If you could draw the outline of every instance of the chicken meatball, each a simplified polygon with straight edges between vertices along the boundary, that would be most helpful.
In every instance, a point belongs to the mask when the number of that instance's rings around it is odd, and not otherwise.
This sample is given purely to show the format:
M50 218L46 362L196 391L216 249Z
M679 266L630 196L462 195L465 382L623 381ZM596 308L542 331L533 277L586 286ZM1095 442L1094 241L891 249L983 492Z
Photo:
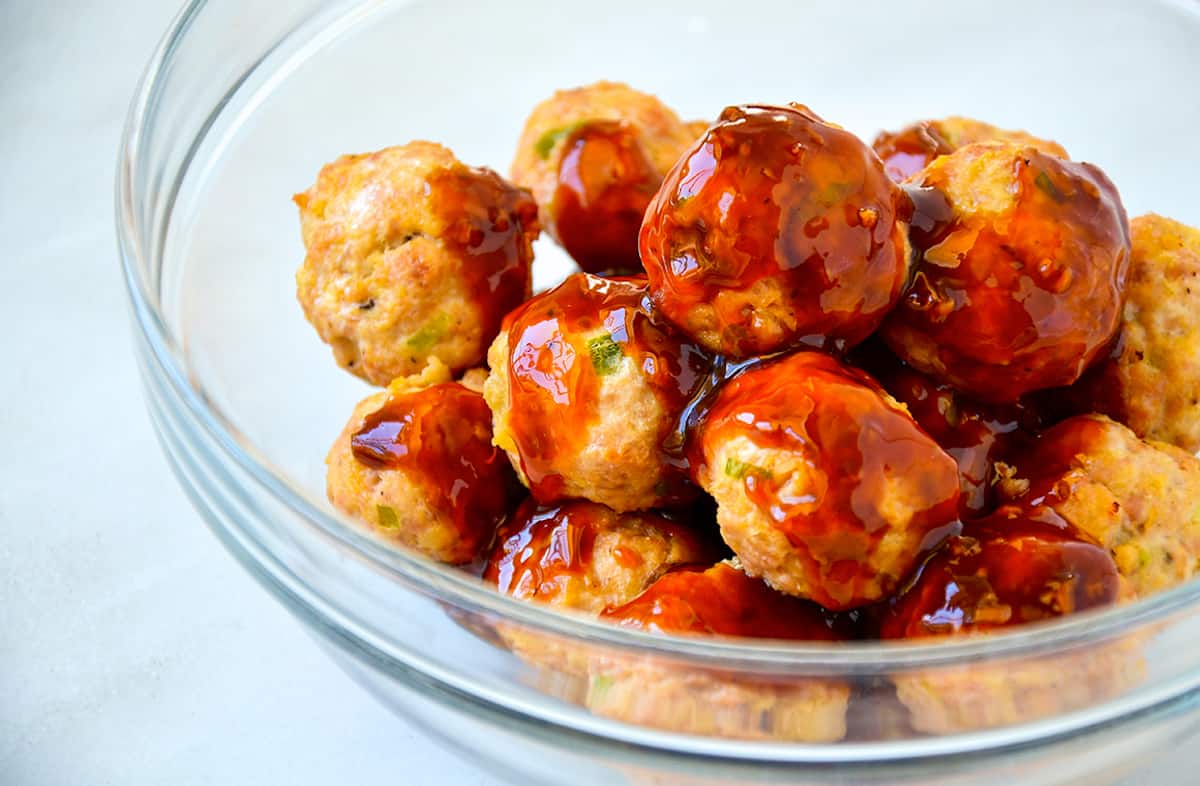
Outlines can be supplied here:
M688 393L704 375L709 364L705 356L651 310L644 279L605 279L577 273L555 288L534 298L506 318L505 328L488 353L491 373L485 385L485 396L494 413L495 442L507 452L535 499L545 504L573 498L589 499L621 512L676 505L696 496L681 461L666 448L675 436Z
M491 414L481 394L455 382L443 381L421 388L406 380L397 380L388 391L377 392L360 402L327 456L327 495L336 508L359 520L387 540L417 549L435 560L461 565L477 558L509 510L516 483L504 454L491 444Z
M990 141L1012 143L1035 148L1045 153L1067 159L1068 153L1058 143L1034 136L1024 131L1003 129L981 121L959 116L952 116L941 119L922 121L895 132L880 132L873 144L874 150L883 162L888 175L899 183L912 177L939 156L947 155L968 144Z
M1200 558L1200 459L1170 444L1141 441L1131 430L1103 416L1089 415L1068 419L1044 433L1035 449L1018 463L1019 472L1030 488L1016 501L1024 505L1047 507L1113 553L1119 571L1139 597L1170 588L1197 575Z
M721 388L699 428L697 480L717 500L720 531L750 576L761 576L776 589L840 610L866 605L888 596L913 569L923 553L951 531L957 522L959 483L956 463L869 377L819 352L803 352L744 371Z
M322 169L313 188L294 197L299 207L306 257L296 276L298 298L306 315L342 367L372 383L385 386L395 378L419 373L433 357L443 362L455 373L480 364L506 313L530 296L532 245L539 233L536 205L528 192L509 184L489 169L465 167L447 148L428 142L415 142L365 155L344 156Z
M1132 220L1132 251L1126 304L1122 319L1120 338L1113 353L1088 372L1071 391L1052 391L1061 399L1068 399L1077 412L1102 412L1129 426L1138 436L1172 444L1193 453L1200 451L1200 231L1152 213Z
M593 614L632 600L669 568L691 564L710 565L718 558L718 550L705 535L688 526L652 513L619 514L605 506L581 500L550 507L539 506L529 499L499 531L484 573L484 580L497 586L498 591L523 599Z
M695 124L686 124L657 98L620 83L600 82L558 93L536 106L525 124L511 170L512 181L531 190L541 208L541 220L547 231L585 271L641 270L636 240L645 210L670 167L698 134Z
M1118 328L1124 302L1130 243L1127 218L1116 190L1101 170L1017 145L989 143L969 145L930 164L916 181L920 188L912 235L914 247L922 256L911 289L883 325L882 336L901 358L922 372L986 402L1013 402L1029 391L1070 384L1107 351Z
M900 297L907 278L910 251L902 215L909 204L870 149L853 135L825 122L802 105L730 107L683 156L668 175L647 211L640 235L640 250L656 305L687 334L712 351L736 357L760 355L802 345L833 350L851 347L871 334Z
M1009 505L987 519L968 524L961 535L950 538L881 621L881 636L886 639L982 634L1030 622L1047 620L1115 603L1128 596L1109 551L1044 508L1031 512ZM913 727L927 732L946 734L1034 720L1039 717L1070 711L1120 693L1141 678L1144 665L1136 640L1125 640L1093 646L1055 657L937 669L894 676L898 697L909 708Z
M730 676L663 660L613 656L593 659L587 705L593 712L626 721L680 732L746 739L773 739L819 742L840 740L845 733L849 686L843 682L805 678L762 680ZM843 638L840 630L819 607L775 592L759 580L747 576L734 564L722 563L708 569L682 569L666 574L633 602L606 611L601 617L625 627L668 635L717 635L830 642Z

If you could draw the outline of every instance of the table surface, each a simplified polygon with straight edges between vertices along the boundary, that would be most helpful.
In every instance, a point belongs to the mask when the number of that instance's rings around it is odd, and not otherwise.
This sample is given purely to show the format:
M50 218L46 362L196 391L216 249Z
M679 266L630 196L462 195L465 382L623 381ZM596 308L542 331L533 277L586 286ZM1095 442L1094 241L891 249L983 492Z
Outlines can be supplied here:
M60 0L39 3L0 2L0 236L5 240L0 275L0 349L6 361L0 416L0 699L0 782L26 784L420 784L494 784L477 766L445 752L375 703L332 664L295 622L247 577L209 534L168 472L146 417L131 348L115 249L111 187L121 122L137 76L175 9L170 0ZM1176 755L1138 783L1187 783L1188 762Z

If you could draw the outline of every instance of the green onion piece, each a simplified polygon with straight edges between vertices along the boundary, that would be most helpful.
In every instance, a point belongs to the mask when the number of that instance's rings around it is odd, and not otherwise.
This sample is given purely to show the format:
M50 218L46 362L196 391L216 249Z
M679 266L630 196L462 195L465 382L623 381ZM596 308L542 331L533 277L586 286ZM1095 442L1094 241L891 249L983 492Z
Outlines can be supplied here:
M602 699L615 683L613 678L604 675L600 675L592 678L589 688L589 701L594 701Z
M1045 171L1040 171L1034 181L1036 186L1056 202L1064 202L1065 196Z
M586 123L588 121L579 121L568 125L552 129L544 133L535 143L535 151L542 160L548 159L552 151L560 141L571 134Z
M748 473L762 478L769 479L772 475L763 468L757 466L731 457L727 459L724 469L726 476L736 479L743 479Z
M429 351L440 339L444 337L451 321L446 313L439 313L406 341L406 346L417 352Z
M376 508L379 525L383 528L389 530L400 529L400 524L397 512L392 507L384 505L377 505Z
M607 334L590 339L587 343L588 350L597 375L604 376L614 373L620 368L623 356L623 352L621 346L613 340L612 336Z

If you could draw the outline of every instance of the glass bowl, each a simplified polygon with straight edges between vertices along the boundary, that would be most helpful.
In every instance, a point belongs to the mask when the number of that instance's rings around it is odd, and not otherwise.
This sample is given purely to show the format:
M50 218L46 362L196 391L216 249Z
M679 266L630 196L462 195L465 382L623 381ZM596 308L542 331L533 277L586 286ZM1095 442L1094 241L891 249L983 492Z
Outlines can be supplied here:
M1120 187L1131 216L1152 210L1200 225L1189 173L1200 172L1200 108L1192 81L1200 72L1200 4L1192 2L864 2L608 2L601 4L449 2L194 0L178 16L153 58L130 111L119 164L117 206L121 250L148 405L168 459L197 507L232 554L321 640L344 668L380 699L515 783L595 783L858 783L1029 784L1114 781L1195 730L1200 720L1200 584L1192 583L1132 605L988 638L930 645L857 643L834 647L657 638L501 598L468 575L379 542L336 514L324 499L322 457L366 386L337 370L294 302L293 272L303 254L290 195L308 186L321 164L339 155L424 138L445 142L466 162L506 170L526 111L554 89L609 77L658 94L687 117L712 117L731 102L799 100L864 137L918 118L960 113L1059 139L1077 159L1099 163ZM835 686L850 700L846 739L824 743L792 732L821 706L805 704L818 684ZM900 710L893 685L918 692L954 722L918 730ZM535 285L548 286L571 270L563 254L543 239L537 247Z

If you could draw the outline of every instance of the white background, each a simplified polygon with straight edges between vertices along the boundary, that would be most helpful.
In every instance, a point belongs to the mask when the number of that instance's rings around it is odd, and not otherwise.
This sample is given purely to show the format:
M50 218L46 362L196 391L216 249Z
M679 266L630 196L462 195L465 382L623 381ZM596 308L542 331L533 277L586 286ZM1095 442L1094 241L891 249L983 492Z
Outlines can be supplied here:
M0 397L0 784L406 784L467 786L493 783L469 762L457 761L380 707L331 665L308 637L221 550L188 505L164 464L146 418L131 352L113 234L111 187L121 121L138 74L175 9L175 0L0 0ZM1185 751L1135 780L1156 785L1191 783Z

